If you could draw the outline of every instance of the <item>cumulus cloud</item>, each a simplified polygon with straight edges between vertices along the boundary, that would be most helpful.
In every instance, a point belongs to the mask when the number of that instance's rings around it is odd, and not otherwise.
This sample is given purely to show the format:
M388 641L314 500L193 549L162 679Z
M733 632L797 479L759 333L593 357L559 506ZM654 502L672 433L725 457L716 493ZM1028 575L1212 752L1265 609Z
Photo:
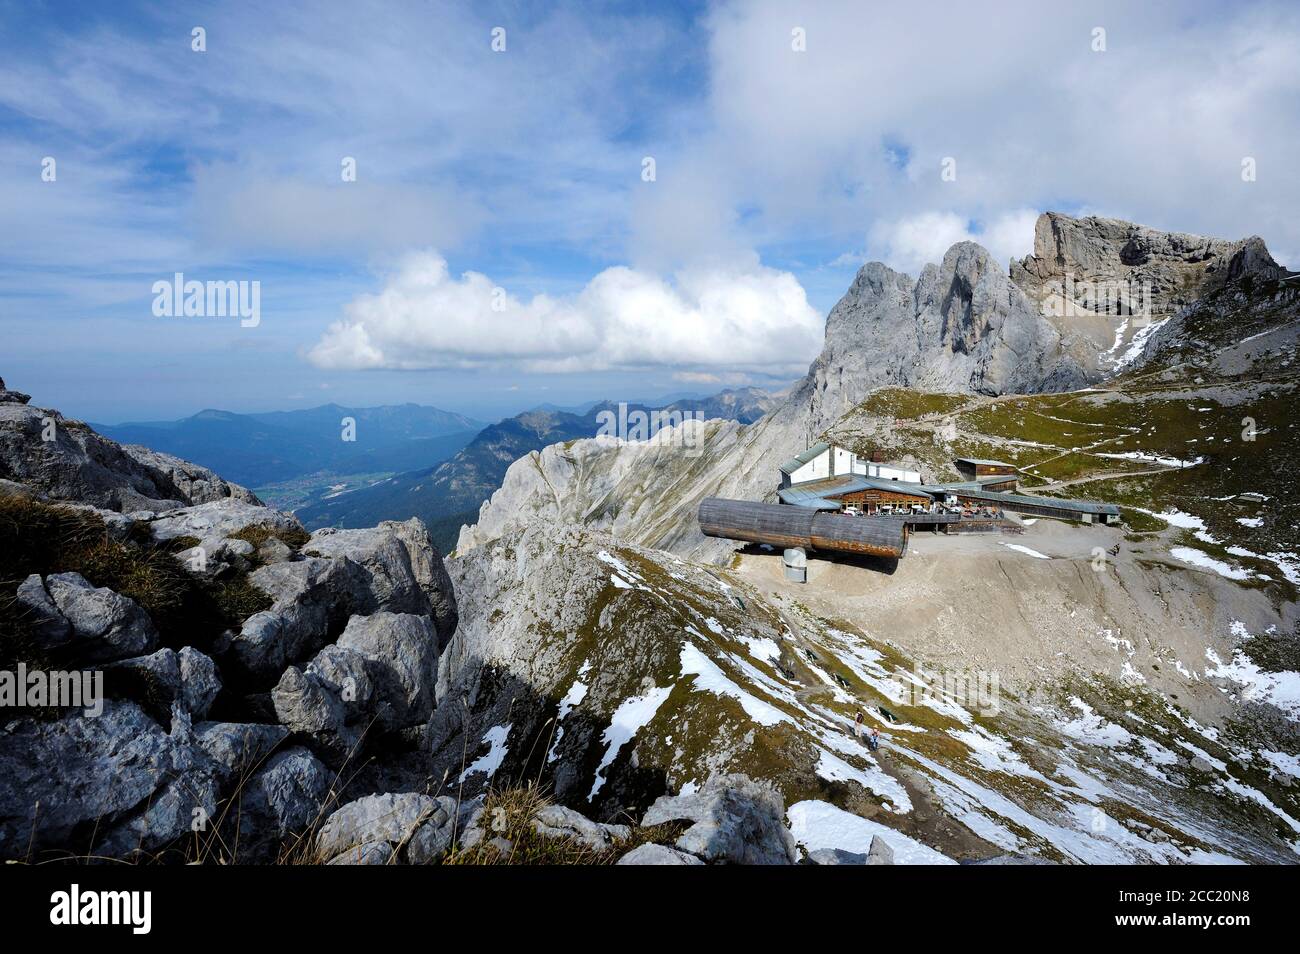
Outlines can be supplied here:
M1002 214L983 227L953 212L929 212L878 223L872 227L869 237L874 256L896 269L915 276L929 263L939 263L948 249L957 242L974 241L988 249L996 261L1007 263L1013 258L1023 257L1032 251L1035 224L1038 212L1026 209Z
M330 369L396 368L415 369L510 365L527 371L564 372L661 367L706 371L713 368L742 369L778 374L801 370L820 348L823 326L793 275L762 267L701 269L679 272L673 281L623 266L603 270L575 295L556 297L540 294L524 301L478 272L452 277L445 260L434 251L406 255L378 292L354 298L307 355L317 366Z

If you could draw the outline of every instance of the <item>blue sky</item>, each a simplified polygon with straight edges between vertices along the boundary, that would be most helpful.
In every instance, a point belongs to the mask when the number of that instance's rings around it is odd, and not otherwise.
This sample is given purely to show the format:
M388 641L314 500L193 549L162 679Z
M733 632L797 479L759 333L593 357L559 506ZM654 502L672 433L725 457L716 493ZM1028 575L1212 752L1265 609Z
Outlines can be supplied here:
M0 376L45 404L94 421L178 417L208 406L244 410L418 401L491 418L533 405L788 383L816 356L823 318L864 260L880 259L913 274L960 238L976 238L1003 260L1030 252L1034 216L1045 208L1112 215L1163 228L1234 238L1262 234L1278 258L1294 266L1299 248L1296 103L1300 87L1300 16L1292 3L1077 4L1056 13L1032 3L895 5L852 3L636 4L400 3L0 3ZM178 272L201 281L259 281L262 311L256 328L217 317L156 318L153 284ZM1241 180L1242 158L1255 160L1257 179ZM344 157L356 159L356 181L342 180ZM940 178L943 158L955 159L956 180ZM206 51L192 49L193 28L205 30ZM504 29L505 50L491 48L496 27Z

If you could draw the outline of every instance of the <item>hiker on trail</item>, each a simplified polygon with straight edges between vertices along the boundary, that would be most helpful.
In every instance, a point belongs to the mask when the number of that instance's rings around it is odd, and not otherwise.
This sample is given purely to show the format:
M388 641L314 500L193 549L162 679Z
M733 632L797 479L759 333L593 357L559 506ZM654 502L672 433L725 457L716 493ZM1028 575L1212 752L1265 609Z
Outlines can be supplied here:
M873 752L878 751L879 747L880 734L878 728L873 726L868 734L867 741L868 748Z
M855 717L854 732L855 738L861 738L864 725L864 716L861 710L858 710Z

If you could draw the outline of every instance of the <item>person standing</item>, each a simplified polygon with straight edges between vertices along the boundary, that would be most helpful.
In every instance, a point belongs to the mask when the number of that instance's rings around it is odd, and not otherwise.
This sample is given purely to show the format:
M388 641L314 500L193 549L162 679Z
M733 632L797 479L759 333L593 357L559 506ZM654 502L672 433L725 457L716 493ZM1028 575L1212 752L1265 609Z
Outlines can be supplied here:
M854 734L855 738L861 739L864 726L864 713L859 709L856 713L854 725Z

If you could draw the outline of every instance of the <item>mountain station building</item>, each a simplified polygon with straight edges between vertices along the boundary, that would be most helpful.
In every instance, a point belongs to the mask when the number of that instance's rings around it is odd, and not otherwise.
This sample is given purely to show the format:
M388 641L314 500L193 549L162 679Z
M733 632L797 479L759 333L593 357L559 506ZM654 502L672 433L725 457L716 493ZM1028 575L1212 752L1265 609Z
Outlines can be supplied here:
M861 457L845 449L822 442L811 447L782 465L778 498L782 504L816 510L862 516L894 516L916 526L950 522L959 517L1001 517L1003 511L1087 523L1118 524L1121 510L1116 505L1095 501L1017 494L1019 473L1015 465L1003 461L975 458L958 458L953 463L967 480L933 484L923 483L920 471L906 464Z

